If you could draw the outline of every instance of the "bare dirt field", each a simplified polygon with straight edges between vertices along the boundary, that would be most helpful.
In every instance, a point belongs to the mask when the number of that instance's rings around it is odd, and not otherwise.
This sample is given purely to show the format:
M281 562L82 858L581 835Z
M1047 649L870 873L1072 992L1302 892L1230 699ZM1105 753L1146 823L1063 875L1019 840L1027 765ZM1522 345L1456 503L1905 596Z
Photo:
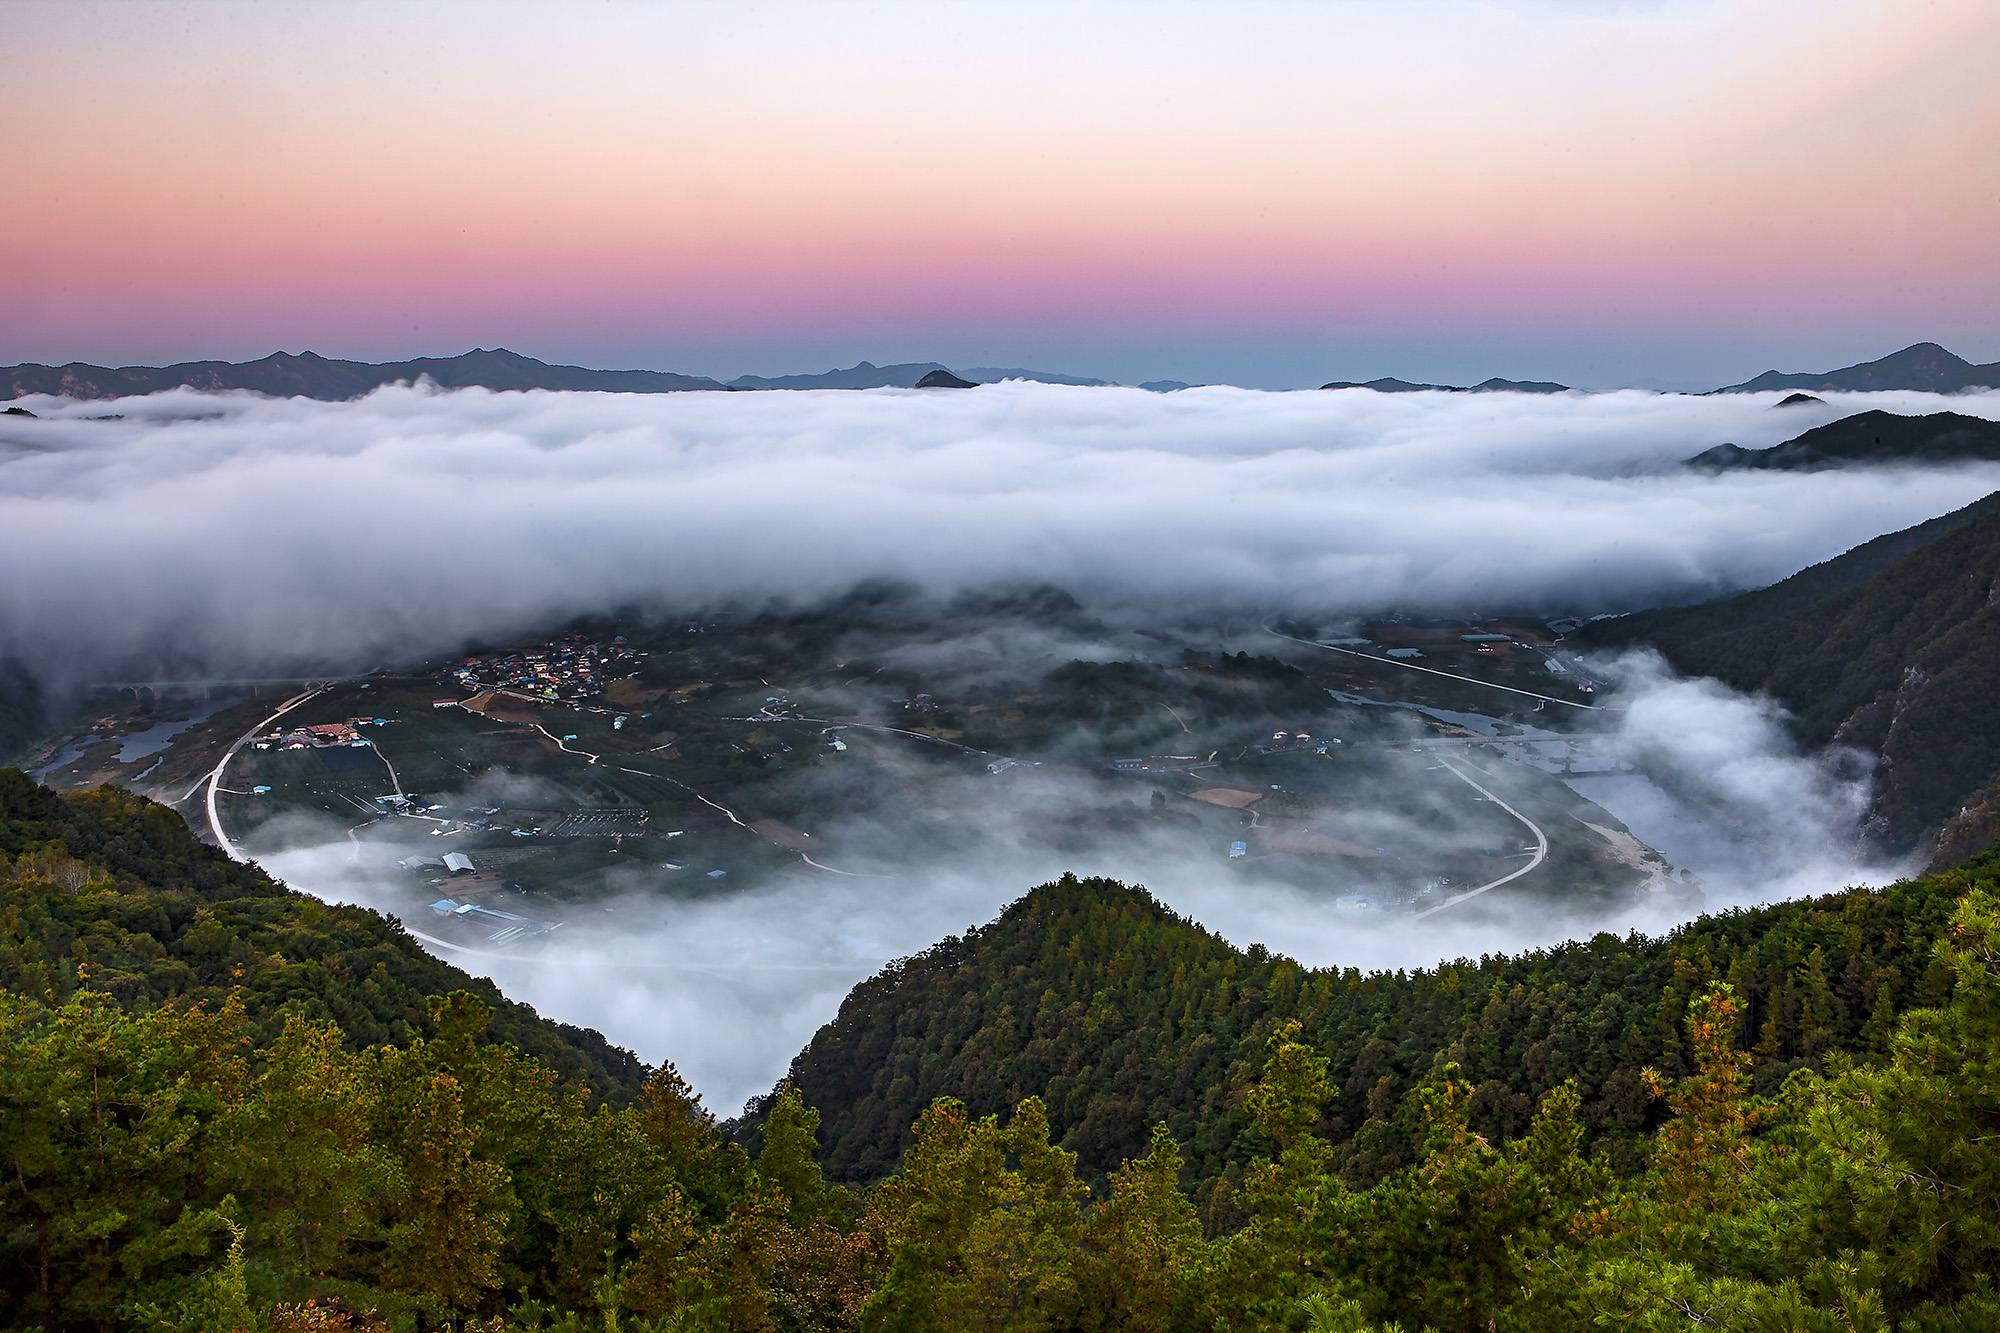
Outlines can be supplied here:
M1229 808L1242 809L1261 798L1263 793L1216 787L1188 793L1191 799Z
M810 836L775 819L766 818L750 821L749 828L773 842L788 849L803 852L811 850L813 843Z
M1260 842L1272 850L1299 855L1330 855L1350 857L1373 858L1381 854L1372 849L1314 832L1310 827L1300 821L1265 821L1256 830Z

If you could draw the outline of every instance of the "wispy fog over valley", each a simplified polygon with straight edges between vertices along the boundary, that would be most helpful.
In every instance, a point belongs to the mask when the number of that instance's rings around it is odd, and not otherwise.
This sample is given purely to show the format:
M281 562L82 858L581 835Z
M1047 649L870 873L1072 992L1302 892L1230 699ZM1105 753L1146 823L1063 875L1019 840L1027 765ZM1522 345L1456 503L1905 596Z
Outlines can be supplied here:
M0 503L23 560L5 589L6 654L77 720L36 770L61 786L116 780L173 802L300 889L394 913L430 948L543 1008L680 1068L725 1111L767 1088L852 984L1068 871L1140 882L1189 917L1315 965L1406 968L1609 930L1663 931L1699 912L1881 879L1895 858L1860 833L1875 777L1866 747L1801 748L1776 704L1677 674L1648 652L1582 648L1566 638L1591 617L1767 584L1879 534L1933 518L2000 487L1996 464L1712 473L1683 462L1722 441L1761 449L1844 413L1843 402L1777 409L1775 396L1145 392L1012 383L963 392L629 395L383 389L350 404L178 392L102 405L39 399L0 429ZM2000 398L1957 396L1953 410L2000 415ZM1919 414L1936 398L1873 394Z
M1170 394L1015 383L950 395L900 391L661 395L383 391L345 405L178 392L99 404L23 399L44 418L0 424L0 511L15 568L0 592L5 651L43 671L248 672L363 666L624 604L667 609L816 601L874 577L908 581L940 594L997 582L1051 582L1090 602L1298 612L1543 607L1590 615L1764 585L1871 537L1951 510L1993 489L2000 467L1868 468L1805 474L1691 471L1679 462L1721 442L1762 449L1845 412L1841 405L1773 411L1778 396L1264 393L1216 387ZM2000 398L1876 394L1869 406L2000 414Z
M2000 7L1991 0L1092 0L1088 3L6 0L0 362L0 1326L60 1333L1091 1333L1541 1333L2000 1330L2000 251Z

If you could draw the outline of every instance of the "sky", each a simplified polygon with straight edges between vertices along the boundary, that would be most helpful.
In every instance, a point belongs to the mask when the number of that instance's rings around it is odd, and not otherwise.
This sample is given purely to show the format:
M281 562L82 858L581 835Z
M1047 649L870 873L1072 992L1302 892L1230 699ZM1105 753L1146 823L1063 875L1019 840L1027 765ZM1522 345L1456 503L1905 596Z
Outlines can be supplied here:
M375 360L502 346L550 360L734 377L912 360L1288 388L1382 375L1460 383L1496 376L1708 388L1768 369L1831 369L1928 338L1979 362L1999 358L2000 12L1987 0L1663 0L1659 3L1192 3L114 4L6 2L0 112L10 129L9 186L0 196L0 361L136 363L302 351Z

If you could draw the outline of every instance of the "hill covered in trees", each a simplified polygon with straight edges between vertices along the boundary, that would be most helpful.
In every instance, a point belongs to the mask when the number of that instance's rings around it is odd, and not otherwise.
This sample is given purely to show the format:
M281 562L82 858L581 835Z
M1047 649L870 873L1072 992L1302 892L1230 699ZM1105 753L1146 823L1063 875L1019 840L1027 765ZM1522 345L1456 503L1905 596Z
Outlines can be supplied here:
M2000 1322L1992 1209L2000 1193L2000 854L1941 877L1698 922L1663 942L1611 940L1397 976L1308 971L1255 949L1241 953L1125 886L1070 878L1032 892L992 926L888 970L844 1009L845 1057L929 1089L944 1066L972 1098L930 1099L865 1190L829 1184L816 1155L821 1118L795 1084L773 1095L745 1145L730 1139L667 1066L645 1081L589 1074L591 1043L436 973L397 973L395 928L363 912L338 920L195 844L164 809L112 792L63 797L0 776L0 966L0 1323L51 1330L747 1330L1309 1330L1354 1333L1631 1329L1974 1330ZM1077 1093L1151 1062L1202 1093L1184 1113L1173 1086L1138 1113L1138 1151L1107 1169L1064 1142ZM1381 1107L1406 1146L1370 1159L1358 1149ZM851 1106L831 1105L827 1157L856 1140ZM1006 1015L1036 988L1036 1021L1011 1052ZM455 986L404 1014L400 978ZM1132 1014L1165 1013L1149 1047L1132 1041ZM1518 1068L1524 1080L1501 1099L1489 1075Z
M531 1008L506 1000L495 987L425 953L395 922L367 909L330 905L287 889L259 868L235 862L197 840L175 810L112 788L64 797L37 786L16 769L0 769L0 974L7 990L60 1006L82 995L104 995L136 1014L190 1001L216 1007L236 996L248 1036L260 1042L275 1038L290 1018L336 1022L350 1044L400 1044L432 1033L426 998L463 988L496 1010L488 1039L512 1044L601 1097L629 1102L647 1074L633 1054L611 1046L596 1032L542 1019Z
M1423 1142L1422 1096L1445 1063L1456 1063L1471 1090L1464 1112L1472 1129L1495 1143L1523 1133L1540 1099L1573 1079L1588 1140L1611 1164L1642 1162L1664 1109L1645 1091L1644 1069L1680 1076L1693 1069L1679 1020L1690 998L1713 980L1735 987L1752 1085L1767 1092L1833 1050L1879 1059L1901 1008L1940 1001L1945 981L1928 954L1949 915L1952 888L1936 879L1702 919L1661 940L1607 935L1519 957L1491 956L1405 974L1305 968L1258 945L1241 951L1137 890L1103 880L1067 879L1033 890L985 929L945 941L859 985L791 1067L790 1082L821 1114L828 1174L854 1184L892 1171L924 1106L945 1095L984 1115L1040 1095L1057 1141L1099 1182L1122 1161L1145 1153L1153 1124L1164 1122L1184 1148L1195 1197L1213 1226L1235 1217L1231 1196L1252 1151L1241 1117L1272 1031L1291 1021L1328 1060L1340 1097L1318 1129L1329 1142L1329 1170L1362 1188L1414 1163Z
M1708 637L1751 630L1861 585L1898 560L1940 538L1982 518L2000 512L2000 491L1960 509L1896 532L1884 534L1831 559L1801 571L1770 586L1695 605L1658 608L1587 622L1568 637L1571 644L1580 648L1617 648L1639 643L1651 644L1670 656L1688 645Z
M1733 444L1720 444L1687 460L1689 466L1716 472L1735 469L1813 471L1863 464L1912 463L1942 464L2000 458L2000 423L1947 411L1915 417L1871 409L1807 431L1793 439L1763 450L1747 450Z
M1738 690L1768 692L1794 712L1796 734L1808 745L1850 744L1882 757L1869 831L1891 849L1924 848L1936 869L1955 864L2000 839L2000 514L1990 496L1965 510L1875 541L1764 590L1702 606L1653 611L1592 624L1576 635L1579 647L1652 644L1684 673L1717 677Z
M11 759L32 742L49 723L48 712L41 687L16 658L0 657L0 762Z

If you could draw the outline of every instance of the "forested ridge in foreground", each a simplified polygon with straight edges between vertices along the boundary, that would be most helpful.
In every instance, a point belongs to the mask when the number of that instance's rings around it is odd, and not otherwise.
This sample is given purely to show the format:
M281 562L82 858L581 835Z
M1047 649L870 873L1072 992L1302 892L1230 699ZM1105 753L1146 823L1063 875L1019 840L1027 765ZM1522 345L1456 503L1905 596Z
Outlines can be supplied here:
M126 967L146 984L96 985L119 904L193 894L207 905L293 896L199 848L158 811L114 792L66 799L3 779L7 994L0 997L0 1318L14 1327L216 1330L370 1328L728 1330L1107 1329L1521 1330L1622 1329L1973 1330L2000 1327L2000 1080L2000 855L1924 881L1699 922L1662 944L1612 940L1398 978L1318 972L1232 949L1120 885L1070 879L1032 893L992 927L895 968L919 1016L927 998L975 1007L922 975L1015 976L1002 945L1038 939L1083 967L1126 926L1096 989L1112 998L1079 1038L1110 1044L1150 934L1175 942L1175 969L1228 973L1218 1012L1176 1014L1182 1027L1240 1019L1229 1056L1254 1068L1215 1102L1231 1143L1204 1219L1186 1190L1204 1168L1160 1119L1132 1158L1100 1181L1052 1138L1050 1103L1033 1094L991 1116L944 1097L925 1106L897 1173L859 1192L828 1184L813 1154L819 1118L792 1087L771 1098L752 1152L729 1139L667 1066L633 1100L601 1097L505 1040L489 1003L461 988L372 1044L352 1039L306 990L274 1005L268 984L205 964L213 981L171 989L164 968ZM1608 1138L1588 1063L1558 1069L1520 1127L1484 1135L1480 1061L1514 1059L1499 1011L1601 976L1596 1010L1616 994L1622 1061L1660 1057L1637 1073L1638 1126ZM1419 1044L1391 1120L1409 1116L1410 1156L1359 1187L1343 1178L1339 1120L1355 1096L1343 1052L1364 1014L1324 997L1372 992L1378 1040ZM269 927L250 909L201 916L202 958L249 959L239 940ZM1394 1026L1451 1028L1454 1012L1473 1021L1435 1049ZM55 921L88 956L73 971L48 949ZM1298 999L1251 1014L1237 979ZM1591 1028L1548 1048L1588 1062ZM1834 1003L1851 975L1862 1009Z
M391 920L365 909L327 904L287 889L256 866L238 863L197 840L174 810L111 787L65 797L38 786L17 769L0 767L0 983L13 992L60 1005L82 990L105 993L128 1011L145 1012L171 1001L200 1001L214 1009L234 994L240 996L249 1033L260 1045L275 1037L289 1016L336 1022L350 1044L394 1044L432 1033L426 998L462 987L496 1008L490 1037L519 1048L600 1096L630 1101L645 1079L642 1063L592 1031L542 1019L529 1007L506 1000L493 985L430 956Z
M1305 968L1258 945L1241 951L1137 890L1105 880L1066 879L1031 891L986 928L947 940L859 985L793 1064L789 1081L820 1113L829 1175L862 1184L893 1169L923 1108L940 1095L961 1099L975 1115L1004 1111L1029 1094L1042 1097L1058 1141L1097 1185L1122 1160L1146 1152L1152 1125L1164 1121L1182 1145L1196 1197L1212 1230L1234 1218L1230 1192L1253 1153L1242 1105L1263 1066L1269 1033L1291 1020L1327 1058L1340 1093L1318 1129L1333 1147L1329 1165L1349 1186L1364 1187L1415 1161L1424 1141L1423 1096L1448 1061L1472 1089L1465 1109L1471 1128L1496 1143L1523 1133L1541 1097L1574 1079L1591 1148L1619 1170L1637 1169L1666 1112L1644 1083L1648 1067L1678 1078L1693 1071L1684 1018L1688 1001L1714 980L1733 985L1752 1087L1763 1094L1837 1050L1869 1061L1884 1058L1897 1011L1944 1001L1950 976L1931 952L1949 917L1959 881L1941 877L1700 918L1661 940L1606 935L1514 957L1494 955L1407 973Z

